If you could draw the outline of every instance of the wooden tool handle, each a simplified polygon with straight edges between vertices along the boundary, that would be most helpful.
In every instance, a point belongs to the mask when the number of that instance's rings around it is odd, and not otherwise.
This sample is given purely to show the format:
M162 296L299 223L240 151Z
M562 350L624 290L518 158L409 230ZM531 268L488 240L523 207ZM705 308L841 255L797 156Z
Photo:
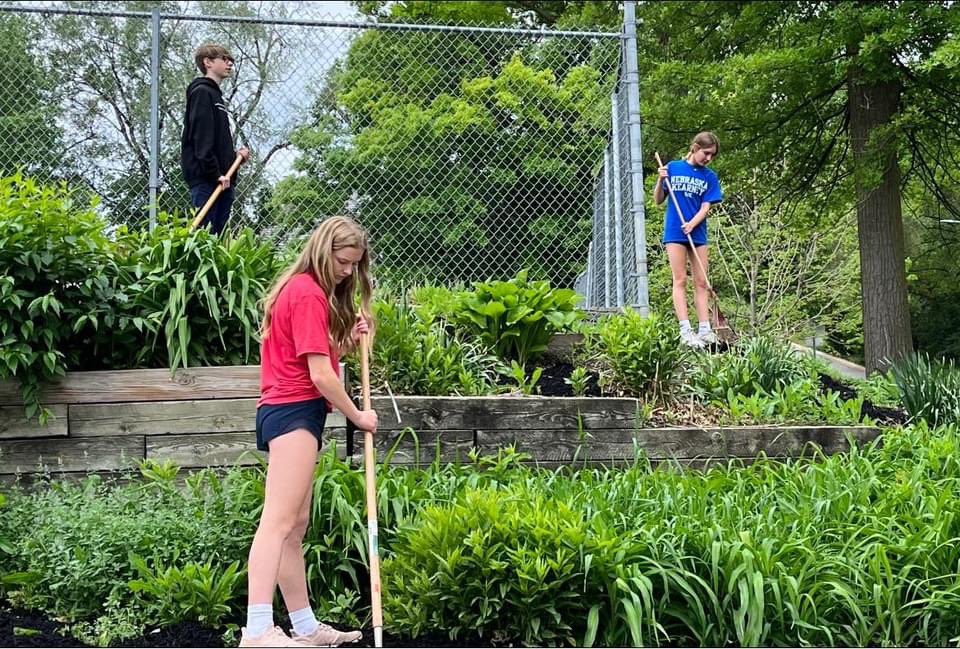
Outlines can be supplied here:
M366 501L368 520L368 541L371 596L372 624L374 628L374 647L382 647L382 612L378 544L378 524L377 517L375 452L373 434L369 431L364 431L364 456L366 491ZM369 333L362 333L360 339L362 406L364 410L369 410L371 406L369 368Z
M192 229L199 227L206 215L213 205L220 194L223 190L223 185L218 182L213 192L196 216L192 223ZM244 157L238 153L233 163L225 175L231 178L239 167L244 161Z

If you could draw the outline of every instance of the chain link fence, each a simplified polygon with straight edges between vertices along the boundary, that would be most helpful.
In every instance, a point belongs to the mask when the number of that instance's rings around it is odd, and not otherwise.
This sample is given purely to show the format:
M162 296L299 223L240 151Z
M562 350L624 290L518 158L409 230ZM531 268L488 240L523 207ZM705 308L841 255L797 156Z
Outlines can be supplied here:
M240 169L230 229L247 227L285 247L332 213L349 213L371 230L379 275L384 281L458 283L490 278L507 279L523 268L560 286L577 286L589 306L647 305L635 41L631 44L633 2L626 2L624 34L375 22L357 14L330 16L328 3L122 3L123 11L95 2L0 3L0 173L21 171L39 178L63 180L99 199L99 210L111 224L150 228L170 213L189 214L193 208L178 165L186 86L197 75L192 53L203 41L224 44L236 58L234 73L222 85L237 143L250 148L252 159Z

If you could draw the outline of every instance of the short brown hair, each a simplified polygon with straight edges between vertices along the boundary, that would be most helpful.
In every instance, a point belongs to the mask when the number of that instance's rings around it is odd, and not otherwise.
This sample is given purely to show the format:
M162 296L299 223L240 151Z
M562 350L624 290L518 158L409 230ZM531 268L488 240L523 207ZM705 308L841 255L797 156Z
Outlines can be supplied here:
M224 58L232 61L235 59L226 48L220 45L211 43L206 43L197 48L194 58L197 67L201 73L205 75L207 71L203 60L209 58L209 59Z

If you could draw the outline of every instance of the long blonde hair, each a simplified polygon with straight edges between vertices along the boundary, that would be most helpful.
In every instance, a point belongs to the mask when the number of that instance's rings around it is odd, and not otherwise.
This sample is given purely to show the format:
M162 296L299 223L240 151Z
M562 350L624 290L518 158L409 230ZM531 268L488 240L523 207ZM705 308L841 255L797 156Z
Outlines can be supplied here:
M369 324L372 334L373 324L371 305L372 285L370 274L370 253L367 232L348 216L334 216L326 219L312 233L296 261L281 274L263 301L264 316L260 333L265 337L269 335L272 310L280 293L289 280L297 274L309 272L327 295L329 307L329 326L331 338L341 351L350 351L354 345L350 335L356 319L355 292L358 281L360 286L360 312ZM363 254L356 266L354 273L337 284L334 271L333 252L352 246L361 250Z

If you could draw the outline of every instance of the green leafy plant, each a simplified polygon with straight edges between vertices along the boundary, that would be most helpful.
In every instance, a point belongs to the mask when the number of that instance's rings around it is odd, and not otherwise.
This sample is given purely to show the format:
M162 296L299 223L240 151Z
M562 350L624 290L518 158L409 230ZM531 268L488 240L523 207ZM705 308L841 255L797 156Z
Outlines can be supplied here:
M923 419L934 425L960 422L960 369L951 361L932 359L927 354L915 354L893 366L891 371L905 409L911 417Z
M187 562L181 568L173 565L164 567L161 562L156 562L152 569L141 556L131 553L129 560L139 576L128 583L131 590L142 595L146 600L151 621L163 624L173 624L186 620L195 620L215 628L221 626L225 616L231 612L230 602L234 597L238 586L245 573L240 570L240 561L234 561L222 569L207 562L203 564Z
M576 367L571 372L570 377L564 379L564 383L571 386L574 396L582 397L586 395L590 375L587 369L583 367Z
M669 393L670 388L678 382L688 354L681 345L674 327L666 325L658 315L652 314L645 318L632 309L625 309L623 313L604 317L598 322L595 330L587 335L586 344L596 357L610 369L609 374L601 376L601 382L608 386L617 386L636 395L645 395L656 401Z
M82 366L89 355L106 354L111 346L123 341L132 342L124 326L121 304L126 298L116 287L117 267L114 246L105 234L105 223L94 213L94 206L78 204L65 185L41 185L18 174L0 179L0 378L19 380L27 417L40 416L43 421L50 414L40 405L40 389L45 383L64 374L68 367ZM116 341L108 342L117 327Z
M534 368L528 377L527 373L524 367L515 361L511 361L510 376L517 382L517 387L523 395L531 395L540 390L536 385L542 374L544 368L538 367Z
M554 333L568 331L582 315L575 308L579 298L573 290L554 288L546 281L528 280L528 271L521 271L515 278L508 281L480 282L474 284L473 290L459 293L452 319L456 325L477 336L505 362L515 361L524 366L548 348L547 344Z
M471 342L441 322L424 321L410 305L379 299L374 305L377 324L376 343L373 348L374 361L370 380L376 385L388 380L392 389L400 393L428 395L477 395L491 392L504 365L479 342Z
M758 392L771 394L806 377L810 374L804 360L784 345L764 336L758 336L739 341L728 353L717 355L699 355L690 380L693 391L709 399L726 400L730 390L747 398Z
M131 238L128 244L132 249L126 260L124 281L131 298L131 308L137 315L149 342L142 350L143 361L154 366L164 364L171 368L201 365L230 365L257 362L259 355L260 300L281 268L281 260L269 243L261 241L247 228L234 238L214 236L206 228L190 229L188 221L164 215L157 227Z

